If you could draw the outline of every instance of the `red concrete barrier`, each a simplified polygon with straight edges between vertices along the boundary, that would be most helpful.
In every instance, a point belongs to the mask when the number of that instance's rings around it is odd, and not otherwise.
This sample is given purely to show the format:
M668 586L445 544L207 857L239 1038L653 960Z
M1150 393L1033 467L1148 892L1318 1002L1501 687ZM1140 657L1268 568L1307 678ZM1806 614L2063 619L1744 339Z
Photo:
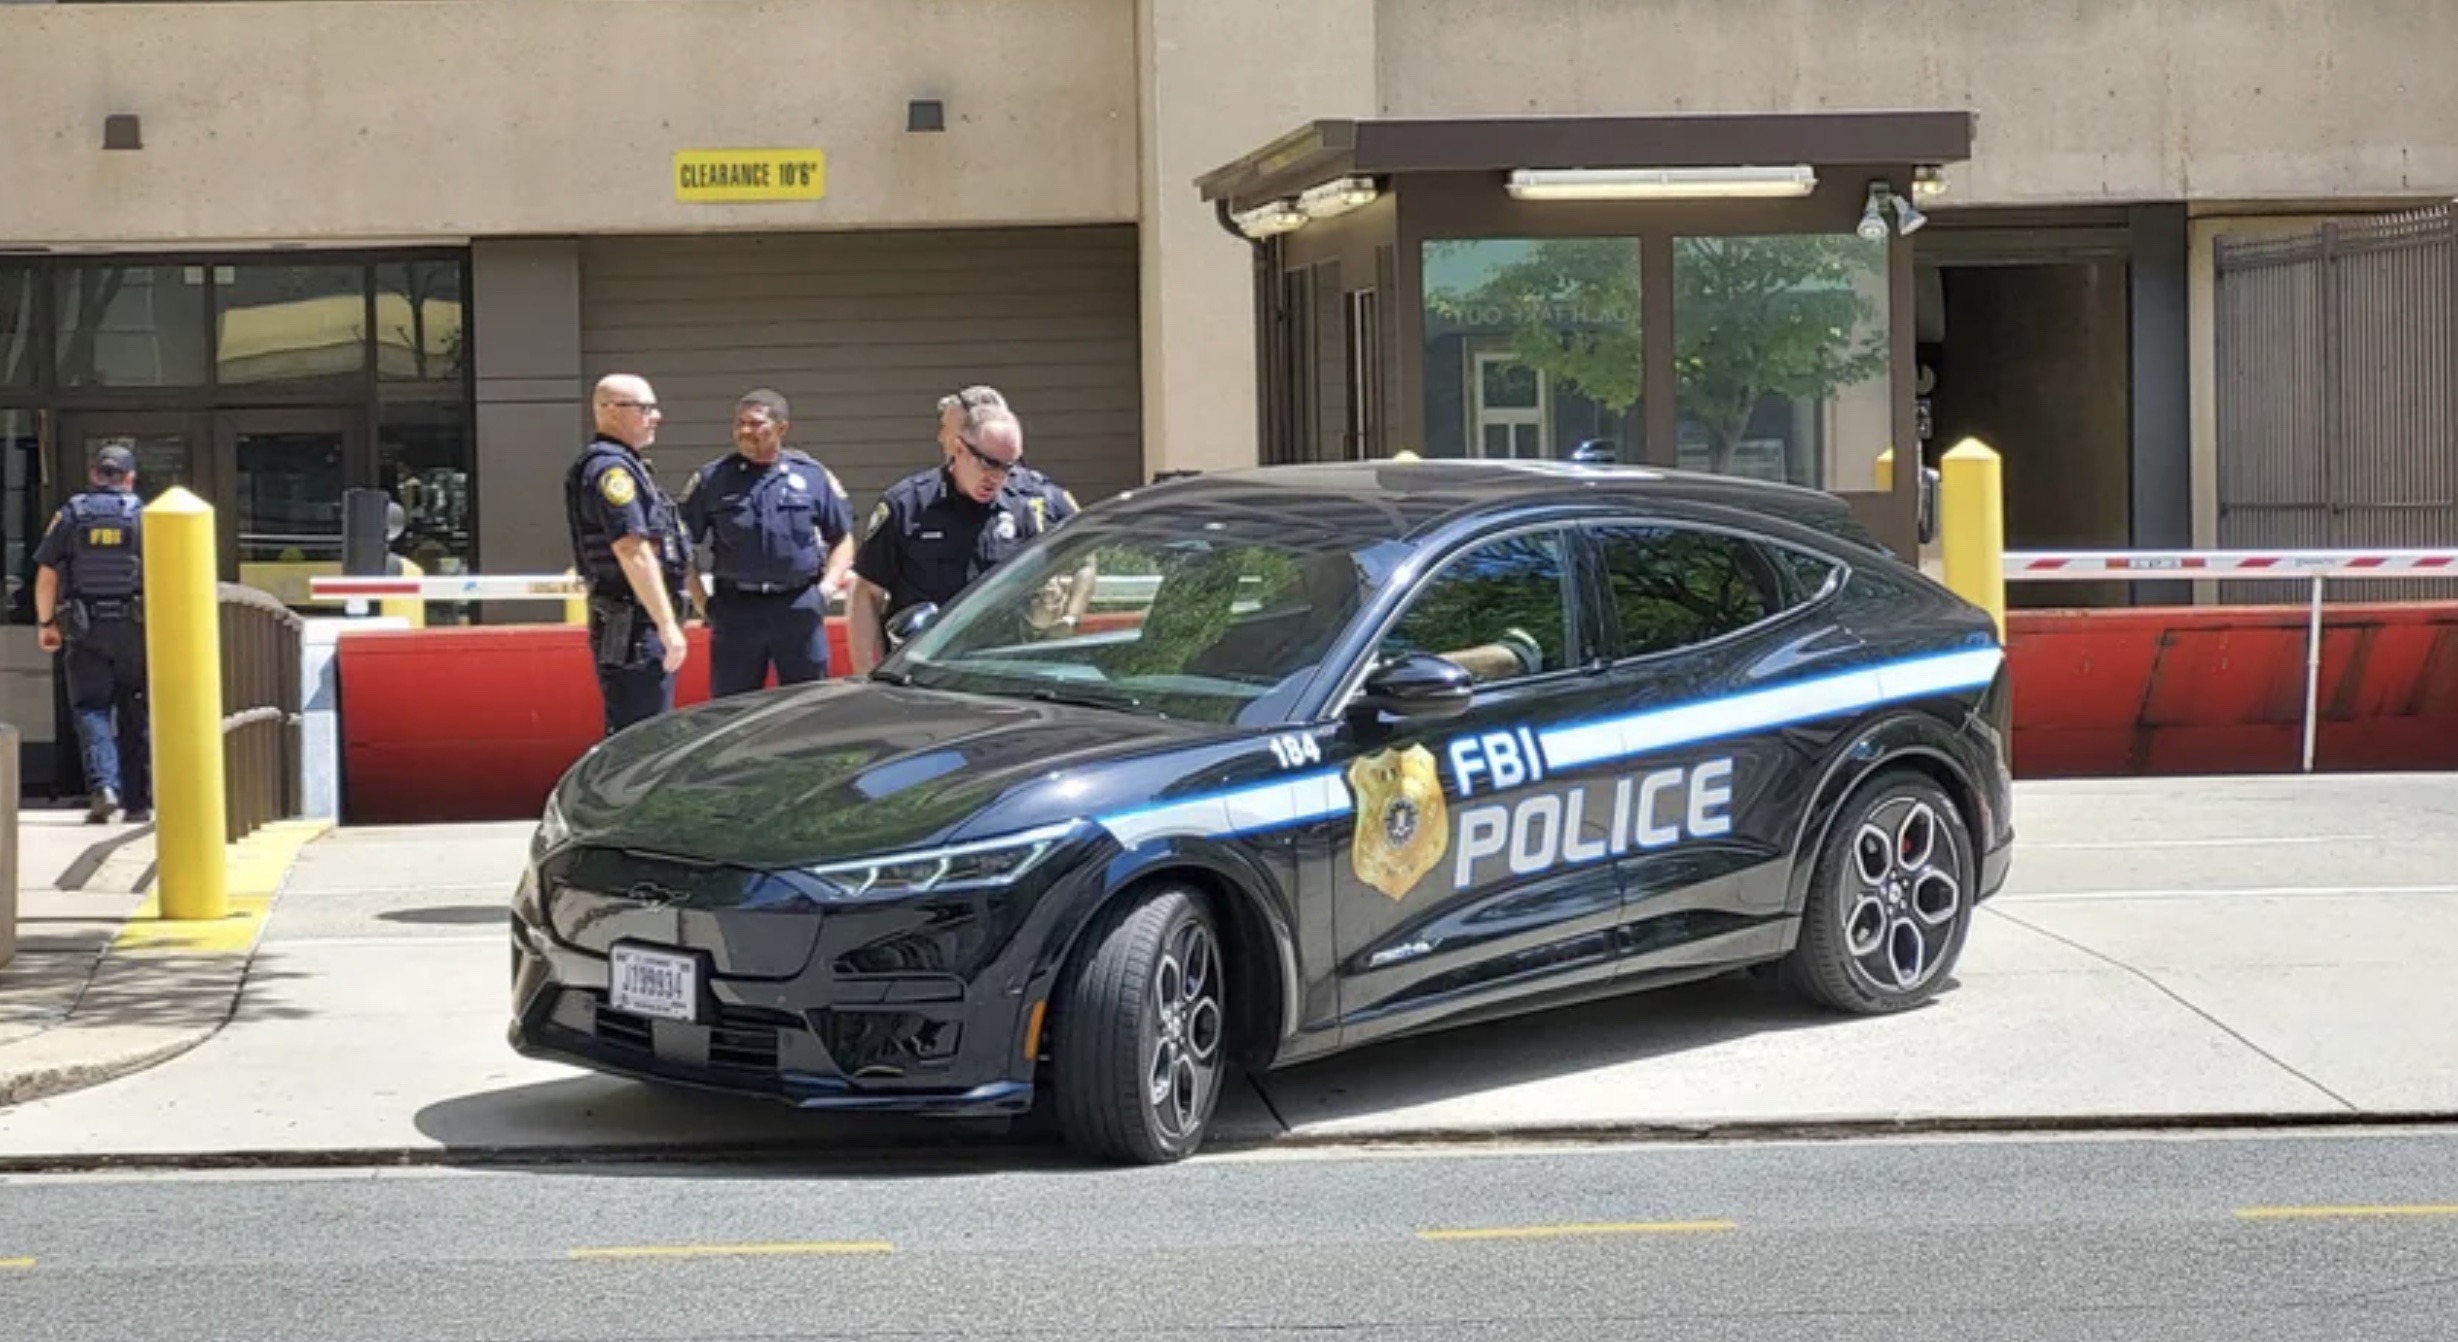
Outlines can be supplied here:
M2014 681L2014 759L2018 777L2294 773L2301 763L2306 610L2299 606L2009 611L2009 649ZM600 707L582 629L565 626L504 626L372 632L341 640L337 661L345 823L484 821L533 817L556 779L600 733ZM2331 771L2458 769L2458 603L2333 606L2326 612L2316 769ZM708 682L706 629L691 627L692 654L678 680L677 703L705 700ZM843 622L829 621L833 667L849 665Z
M2019 777L2138 776L2295 772L2301 770L2308 610L2302 606L2009 611L2008 638L2013 681L2014 763ZM2317 707L2316 772L2458 769L2458 603L2332 605L2325 609Z

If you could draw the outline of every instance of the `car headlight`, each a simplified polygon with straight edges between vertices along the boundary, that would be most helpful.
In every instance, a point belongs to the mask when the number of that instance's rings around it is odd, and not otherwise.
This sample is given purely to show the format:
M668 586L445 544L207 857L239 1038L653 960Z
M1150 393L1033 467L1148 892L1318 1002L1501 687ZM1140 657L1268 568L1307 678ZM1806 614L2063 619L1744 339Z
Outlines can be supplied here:
M848 899L888 899L946 891L996 888L1010 885L1038 867L1077 830L1079 822L1070 821L999 838L808 867L804 872L827 883L840 897Z
M550 792L542 812L539 825L533 838L532 849L533 856L540 856L560 846L570 838L570 830L555 792Z

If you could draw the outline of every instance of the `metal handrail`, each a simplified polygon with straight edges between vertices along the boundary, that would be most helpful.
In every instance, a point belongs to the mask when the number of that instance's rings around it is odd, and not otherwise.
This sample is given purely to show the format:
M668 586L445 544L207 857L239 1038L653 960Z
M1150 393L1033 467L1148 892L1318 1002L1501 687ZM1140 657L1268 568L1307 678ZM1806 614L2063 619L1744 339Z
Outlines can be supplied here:
M301 814L304 794L304 704L300 663L305 620L269 593L248 586L226 582L217 584L221 654L226 842L234 842L267 823Z

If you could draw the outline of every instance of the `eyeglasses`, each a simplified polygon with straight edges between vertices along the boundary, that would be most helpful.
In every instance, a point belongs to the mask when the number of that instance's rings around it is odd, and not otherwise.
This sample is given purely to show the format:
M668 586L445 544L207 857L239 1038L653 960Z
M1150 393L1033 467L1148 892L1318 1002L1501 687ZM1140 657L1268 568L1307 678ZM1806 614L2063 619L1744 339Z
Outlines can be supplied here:
M1007 475L1022 465L1020 459L1014 461L1007 461L989 455L978 448L975 444L959 435L958 441L981 469L996 475Z
M655 401L617 400L609 403L614 407L636 409L645 414L654 414L660 412L660 404Z

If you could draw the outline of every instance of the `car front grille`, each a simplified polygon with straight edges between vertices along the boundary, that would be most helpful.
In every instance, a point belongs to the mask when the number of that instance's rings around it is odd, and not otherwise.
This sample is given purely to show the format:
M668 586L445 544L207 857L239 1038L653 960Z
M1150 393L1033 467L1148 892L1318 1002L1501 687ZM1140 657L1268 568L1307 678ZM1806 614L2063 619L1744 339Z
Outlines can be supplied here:
M707 1032L707 1065L712 1068L773 1074L779 1067L781 1029L804 1031L808 1027L793 1014L732 1006L720 1006L714 1021L680 1028ZM612 1009L601 997L595 997L592 1027L597 1038L608 1047L656 1057L654 1021Z

